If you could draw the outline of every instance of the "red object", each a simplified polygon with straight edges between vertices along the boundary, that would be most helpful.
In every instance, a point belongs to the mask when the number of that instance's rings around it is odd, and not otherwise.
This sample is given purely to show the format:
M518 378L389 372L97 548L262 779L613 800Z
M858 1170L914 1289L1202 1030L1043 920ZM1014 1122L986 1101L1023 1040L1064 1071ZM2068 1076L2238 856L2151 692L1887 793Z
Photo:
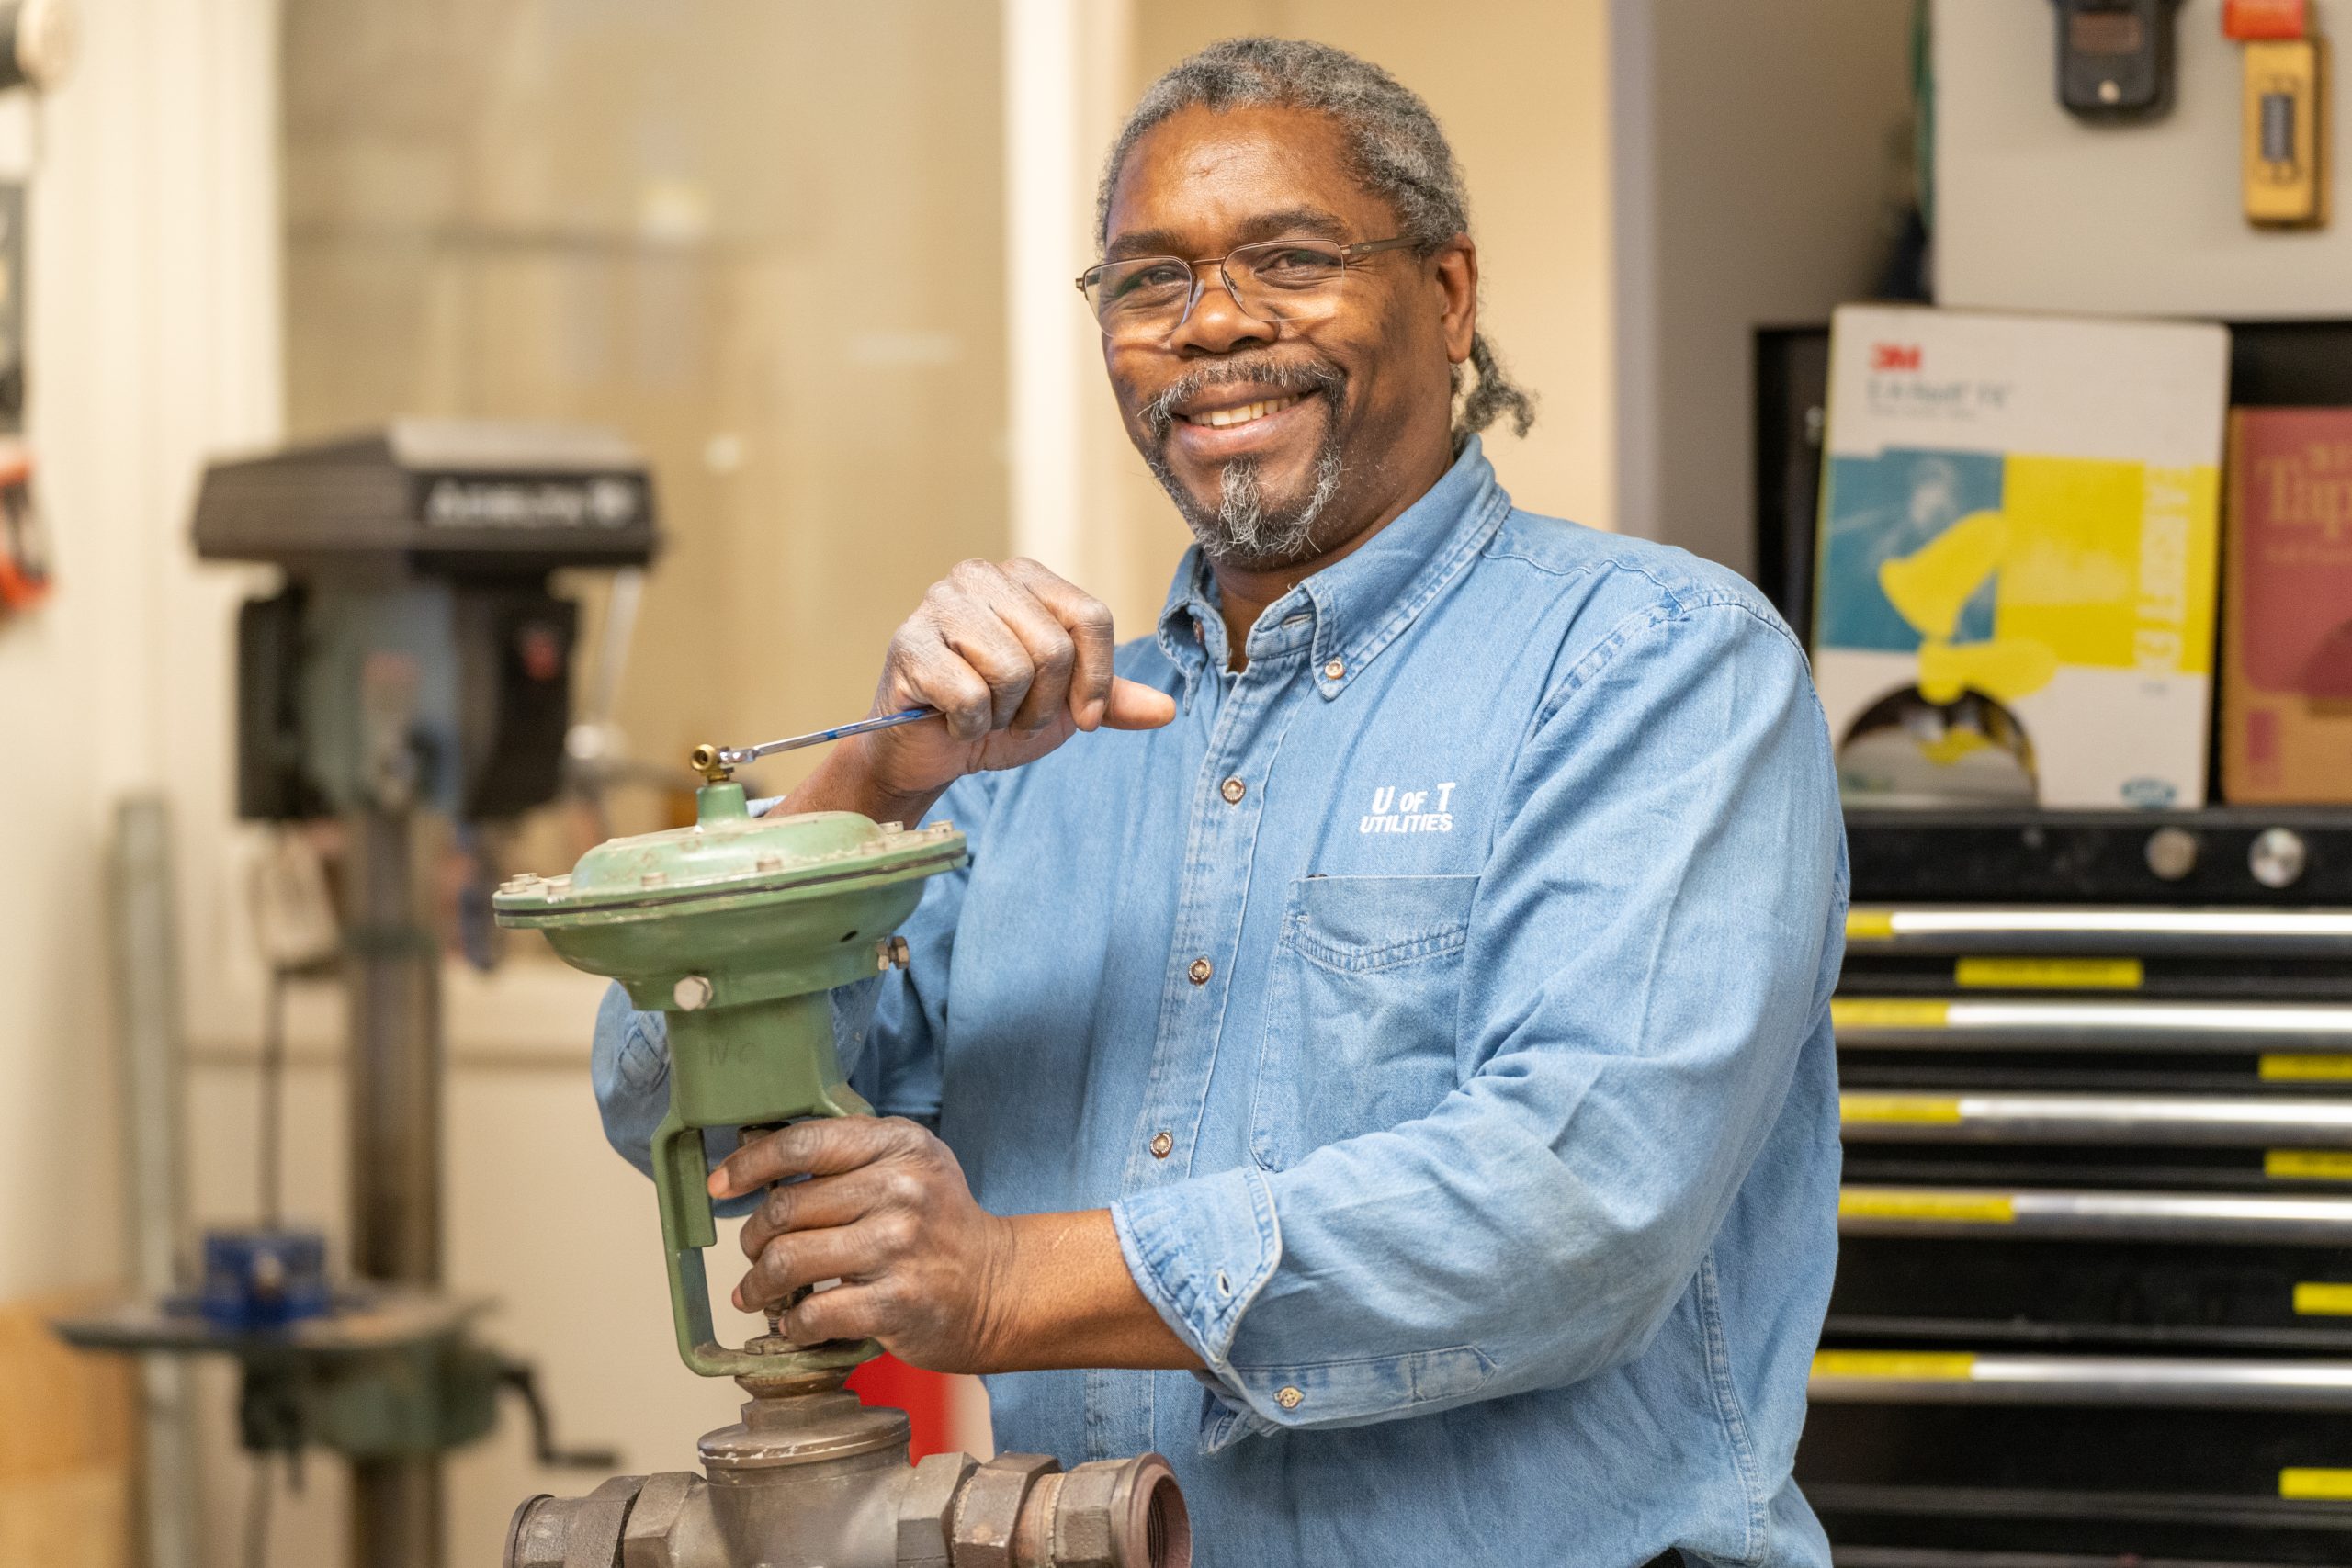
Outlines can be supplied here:
M2222 647L2221 728L2224 795L2244 804L2352 804L2352 408L2245 408L2233 411L2226 520L2228 570Z
M2225 37L2235 41L2297 39L2306 37L2310 27L2309 0L2224 0L2222 25Z
M952 1428L952 1382L947 1375L918 1369L887 1354L859 1366L850 1375L845 1385L870 1404L896 1406L907 1412L911 1424L910 1460L918 1460L933 1453L951 1451L957 1446Z

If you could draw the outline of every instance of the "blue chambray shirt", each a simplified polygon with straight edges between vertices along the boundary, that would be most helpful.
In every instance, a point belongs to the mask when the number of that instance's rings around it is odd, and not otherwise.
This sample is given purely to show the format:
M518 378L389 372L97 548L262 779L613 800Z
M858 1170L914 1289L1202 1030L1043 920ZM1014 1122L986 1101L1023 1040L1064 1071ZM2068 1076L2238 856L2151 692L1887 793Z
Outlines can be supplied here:
M1121 649L1119 671L1177 696L1180 716L1162 730L1083 734L1026 768L960 780L937 807L970 835L970 869L933 881L908 928L910 968L836 994L836 1022L855 1083L884 1111L934 1121L984 1205L1000 1213L1109 1207L1136 1284L1208 1371L1036 1371L989 1379L999 1446L1076 1461L1159 1450L1182 1481L1203 1568L1386 1562L1637 1565L1672 1545L1710 1563L1826 1564L1826 1541L1790 1474L1835 1258L1838 1141L1828 1000L1842 953L1846 859L1827 738L1799 646L1747 582L1679 551L1515 511L1474 438L1437 485L1384 531L1272 605L1247 637L1248 668L1232 674L1212 582L1196 550L1181 565L1155 637ZM594 1077L610 1138L639 1166L667 1097L662 1024L614 994L598 1023Z

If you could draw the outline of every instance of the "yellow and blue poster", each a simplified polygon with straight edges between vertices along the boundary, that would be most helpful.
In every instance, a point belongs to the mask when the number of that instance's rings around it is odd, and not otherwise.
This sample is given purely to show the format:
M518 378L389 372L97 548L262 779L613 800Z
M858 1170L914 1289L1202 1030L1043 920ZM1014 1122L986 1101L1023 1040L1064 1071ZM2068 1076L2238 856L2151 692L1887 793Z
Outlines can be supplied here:
M1815 600L1815 665L1849 805L2163 808L2203 804L2213 658L2220 466L2227 386L2228 335L2220 326L1985 314L1903 307L1845 306L1835 316Z

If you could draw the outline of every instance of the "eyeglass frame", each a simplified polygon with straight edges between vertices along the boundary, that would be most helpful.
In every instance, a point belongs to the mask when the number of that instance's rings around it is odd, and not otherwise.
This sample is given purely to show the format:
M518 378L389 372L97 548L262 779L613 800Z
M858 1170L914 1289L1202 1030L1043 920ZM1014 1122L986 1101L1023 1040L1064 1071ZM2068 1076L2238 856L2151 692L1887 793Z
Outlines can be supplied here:
M1250 242L1234 247L1221 257L1205 257L1190 260L1170 254L1148 254L1106 259L1090 265L1072 281L1082 299L1086 296L1088 279L1108 267L1149 262L1170 261L1186 267L1193 281L1182 310L1167 332L1170 336L1187 323L1207 288L1198 269L1214 262L1218 276L1237 310L1248 319L1269 325L1281 325L1281 321L1268 322L1251 314L1244 305L1227 267L1232 256L1242 251L1287 244L1332 245L1339 254L1342 277L1359 257L1420 244L1415 236L1398 236L1377 241L1340 243L1319 236L1300 236ZM1115 336L1097 310L1089 310L1105 338Z

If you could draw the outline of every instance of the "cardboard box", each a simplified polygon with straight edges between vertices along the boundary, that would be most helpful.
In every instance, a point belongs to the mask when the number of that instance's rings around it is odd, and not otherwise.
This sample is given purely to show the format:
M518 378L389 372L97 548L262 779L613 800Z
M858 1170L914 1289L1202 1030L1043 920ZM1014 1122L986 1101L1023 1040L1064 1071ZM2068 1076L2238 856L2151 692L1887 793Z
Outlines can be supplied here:
M2226 539L2228 559L2222 713L2222 794L2233 803L2352 805L2352 409L2238 409L2231 414Z
M2218 540L2217 508L2228 367L2228 333L2217 326L1846 306L1834 318L1815 616L1815 667L1849 806L2188 807L2203 804L2208 769Z

